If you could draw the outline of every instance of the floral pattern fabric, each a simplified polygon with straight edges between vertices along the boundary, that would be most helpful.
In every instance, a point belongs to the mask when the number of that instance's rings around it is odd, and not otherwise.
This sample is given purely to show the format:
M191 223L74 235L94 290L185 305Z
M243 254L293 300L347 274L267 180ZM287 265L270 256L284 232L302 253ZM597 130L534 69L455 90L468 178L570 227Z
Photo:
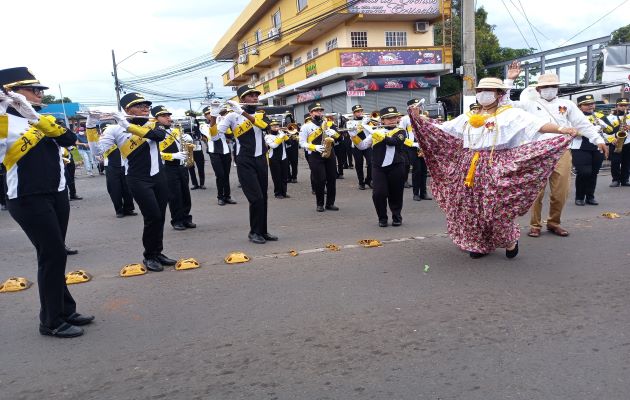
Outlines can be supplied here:
M425 156L425 160L432 177L431 188L433 196L446 215L448 232L455 244L463 250L481 253L489 253L498 248L510 247L520 236L520 229L514 219L527 213L552 172L558 160L567 149L572 139L569 135L561 135L550 139L531 142L520 146L501 150L471 150L463 147L463 140L447 133L427 121L411 116L414 131ZM479 156L472 187L465 187L464 181L470 167L472 158L477 151Z

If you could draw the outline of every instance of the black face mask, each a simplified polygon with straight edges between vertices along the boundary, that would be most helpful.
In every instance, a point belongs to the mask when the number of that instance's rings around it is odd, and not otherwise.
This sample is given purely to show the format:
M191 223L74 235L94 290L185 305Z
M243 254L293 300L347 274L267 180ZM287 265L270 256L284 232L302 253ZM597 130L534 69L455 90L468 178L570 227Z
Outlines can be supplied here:
M243 106L243 110L247 113L251 115L255 114L256 110L256 106L250 105L248 105L244 107Z
M149 120L146 118L133 118L128 121L132 124L142 126Z
M312 120L315 125L321 125L323 122L323 118L320 116L316 116L312 117Z

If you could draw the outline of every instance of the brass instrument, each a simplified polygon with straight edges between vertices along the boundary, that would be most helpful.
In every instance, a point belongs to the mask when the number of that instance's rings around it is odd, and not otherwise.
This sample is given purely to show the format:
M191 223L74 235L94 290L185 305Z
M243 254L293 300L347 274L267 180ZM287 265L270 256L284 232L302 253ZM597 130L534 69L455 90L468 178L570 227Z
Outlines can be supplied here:
M194 166L194 162L193 153L195 145L191 142L185 142L183 138L184 133L183 128L181 124L178 125L181 149L182 153L184 153L185 157L183 164L186 168L190 168Z
M371 118L374 119L379 119L380 117L380 113L377 111L373 111L370 115Z
M627 115L627 109L626 109L621 120L619 125L619 129L615 135L615 146L614 153L621 153L623 149L624 144L627 137L627 121L626 123Z
M323 144L325 148L321 156L323 158L328 158L331 156L333 147L335 140L331 137L326 137L322 140L322 144Z
M299 138L298 131L298 127L297 123L290 123L285 127L281 127L280 130L284 131L288 135L290 139L294 140L298 140Z

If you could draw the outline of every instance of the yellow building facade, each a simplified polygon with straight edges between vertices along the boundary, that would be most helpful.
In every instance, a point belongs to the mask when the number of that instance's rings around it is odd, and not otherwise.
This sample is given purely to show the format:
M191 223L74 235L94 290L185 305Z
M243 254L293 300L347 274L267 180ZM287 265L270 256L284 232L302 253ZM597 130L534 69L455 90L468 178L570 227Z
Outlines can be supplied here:
M261 100L267 105L293 105L296 115L301 117L307 104L313 101L321 102L328 112L348 113L353 104L362 104L365 110L374 110L388 106L404 107L409 98L420 97L434 103L440 75L452 72L452 52L448 30L444 31L440 46L435 46L434 23L449 20L451 13L451 0L282 0L252 0L214 49L215 58L222 60L232 60L233 66L222 76L225 86L255 85L262 93Z

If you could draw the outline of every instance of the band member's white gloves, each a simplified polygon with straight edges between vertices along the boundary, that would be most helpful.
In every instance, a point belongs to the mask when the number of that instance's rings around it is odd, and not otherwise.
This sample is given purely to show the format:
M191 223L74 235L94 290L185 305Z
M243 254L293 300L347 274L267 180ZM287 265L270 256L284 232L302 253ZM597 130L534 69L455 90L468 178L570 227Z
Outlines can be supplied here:
M277 136L277 138L284 138L286 136L286 132L282 131L280 131L280 132Z
M127 120L125 114L121 112L117 112L119 113L113 113L112 115L113 117L116 121L118 125L125 129L127 129L131 124Z
M222 103L218 100L215 99L210 102L211 112L210 111L212 117L217 117L220 115L221 107Z
M230 105L233 111L238 114L243 114L244 111L240 105L240 104L232 100L228 100L226 103Z
M12 101L11 97L10 97L1 90L0 91L0 114L5 114Z
M40 113L37 113L26 97L21 94L16 92L11 91L7 94L12 100L12 105L21 115L29 120L29 121L34 122L38 121L40 117Z
M89 112L87 117L86 124L86 128L90 129L91 128L96 128L98 122L98 118L90 113Z
M316 152L323 153L325 149L325 146L321 145L315 145L315 149L314 149Z
M327 129L325 132L326 135L330 137L332 137L338 134L337 133L337 132L331 129Z
M358 132L357 130L350 130L352 131L348 131L350 137L354 137L357 136Z
M192 143L193 141L193 139L191 135L187 134L182 134L182 141L186 143Z
M175 152L177 153L172 153L172 159L175 160L184 161L186 158L186 156L184 152Z

